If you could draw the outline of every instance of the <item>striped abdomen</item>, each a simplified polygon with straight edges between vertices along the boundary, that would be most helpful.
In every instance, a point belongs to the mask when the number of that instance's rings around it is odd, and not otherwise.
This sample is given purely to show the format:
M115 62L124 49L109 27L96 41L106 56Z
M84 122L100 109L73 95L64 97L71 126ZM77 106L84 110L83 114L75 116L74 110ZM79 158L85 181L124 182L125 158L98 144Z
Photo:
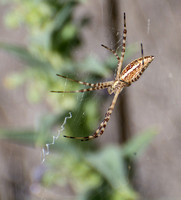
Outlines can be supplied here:
M142 74L151 62L153 61L154 57L155 56L145 56L144 59L144 66L142 62L142 57L137 59L133 61L125 67L121 73L120 78L122 80L128 83L131 83L139 79Z

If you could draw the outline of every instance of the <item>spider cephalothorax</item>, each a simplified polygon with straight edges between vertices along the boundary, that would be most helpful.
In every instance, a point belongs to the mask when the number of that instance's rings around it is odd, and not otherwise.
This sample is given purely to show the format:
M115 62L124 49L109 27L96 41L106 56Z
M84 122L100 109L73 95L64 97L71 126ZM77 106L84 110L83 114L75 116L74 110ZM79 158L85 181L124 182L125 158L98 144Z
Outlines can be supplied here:
M110 95L114 93L114 97L111 104L106 113L104 119L100 124L98 128L94 133L95 134L85 137L79 137L67 136L63 136L67 138L78 139L85 141L96 138L102 135L109 120L115 105L118 97L123 88L129 86L134 82L139 79L142 74L148 66L153 60L155 56L143 56L143 46L141 43L141 51L142 57L139 58L133 61L129 64L121 71L122 66L125 52L126 36L127 31L126 26L126 16L124 12L124 22L123 39L121 55L121 57L118 56L117 52L104 45L101 45L105 48L112 52L116 57L118 61L118 64L116 76L114 80L112 81L97 83L90 83L74 80L64 76L57 74L57 76L76 82L83 85L90 86L90 88L73 91L52 91L50 92L59 93L68 93L85 92L89 91L107 89Z
M108 92L110 95L114 93L115 95L116 91L120 90L120 92L121 92L123 88L128 86L131 85L123 81L119 80L115 80L111 86L109 86L107 90L108 90Z

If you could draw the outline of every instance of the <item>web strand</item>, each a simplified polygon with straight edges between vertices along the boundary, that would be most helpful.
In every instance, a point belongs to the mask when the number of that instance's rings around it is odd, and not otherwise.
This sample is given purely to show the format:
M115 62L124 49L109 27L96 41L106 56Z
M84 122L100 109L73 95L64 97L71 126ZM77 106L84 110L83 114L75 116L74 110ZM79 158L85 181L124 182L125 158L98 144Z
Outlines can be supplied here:
M47 143L43 149L42 147L42 154L41 152L42 158L42 162L40 163L44 163L46 158L46 156L48 156L50 152L50 145L54 145L56 140L60 137L61 132L63 132L65 128L64 127L67 121L67 119L68 119L72 118L72 114L73 113L69 112L69 116L65 117L64 121L60 128L57 132L57 135L52 137L54 138L53 139L51 143Z

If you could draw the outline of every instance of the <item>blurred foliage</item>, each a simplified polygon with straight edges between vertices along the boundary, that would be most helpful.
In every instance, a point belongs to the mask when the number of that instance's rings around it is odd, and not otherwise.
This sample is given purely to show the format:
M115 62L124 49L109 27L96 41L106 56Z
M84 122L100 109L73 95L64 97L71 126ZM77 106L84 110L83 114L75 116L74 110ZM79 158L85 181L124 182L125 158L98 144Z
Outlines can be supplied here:
M64 119L68 112L71 111L73 118L66 123L66 133L74 136L79 135L84 135L91 132L95 129L95 124L99 121L100 105L106 100L103 96L96 100L92 93L80 94L75 94L57 95L49 93L50 90L74 90L78 88L75 83L70 82L55 76L56 73L65 74L70 74L71 78L79 80L83 79L88 82L95 82L101 79L109 78L117 63L115 58L111 56L103 63L93 56L86 56L81 62L75 59L74 54L74 50L82 45L81 30L90 23L87 15L75 20L73 14L77 6L84 1L78 0L3 0L4 3L13 2L12 10L6 16L5 21L8 27L13 28L18 28L23 25L27 30L28 38L27 47L0 42L0 48L10 53L25 62L25 69L20 73L14 73L5 78L4 82L5 88L12 89L21 85L25 85L27 99L32 103L45 102L50 105L56 114L43 116L38 123L36 130L0 130L0 139L9 139L13 141L29 145L44 146L52 141L52 136L50 135ZM49 187L58 186L63 187L68 185L78 199L85 200L107 199L118 200L136 200L138 196L131 186L128 179L129 170L124 159L134 160L137 156L151 140L155 133L155 130L149 130L125 144L122 148L117 146L109 146L101 150L96 149L95 144L91 142L70 141L62 138L56 141L55 144L50 146L52 150L59 152L45 158L48 168L42 179L42 185ZM137 51L137 47L133 46L129 48L125 57ZM90 75L85 78L85 74ZM58 89L61 84L62 88Z
M45 172L41 183L44 187L49 188L57 186L62 187L68 186L74 194L80 200L97 200L101 199L114 200L135 200L139 198L139 196L130 185L129 180L129 174L132 173L132 164L127 165L125 161L127 159L133 161L144 151L157 132L153 129L150 129L129 140L124 146L107 146L102 149L93 149L87 148L87 143L79 142L73 143L69 140L62 138L57 139L54 145L50 145L49 147L51 154L45 156L45 160L47 167L46 174ZM3 139L7 138L13 141L22 142L28 144L34 144L37 140L37 135L39 135L39 141L43 141L49 145L53 138L49 136L50 131L49 128L56 122L56 117L49 116L44 118L39 128L35 131L16 131L0 130L0 138ZM52 154L53 149L56 153ZM82 150L82 146L84 146L84 150Z

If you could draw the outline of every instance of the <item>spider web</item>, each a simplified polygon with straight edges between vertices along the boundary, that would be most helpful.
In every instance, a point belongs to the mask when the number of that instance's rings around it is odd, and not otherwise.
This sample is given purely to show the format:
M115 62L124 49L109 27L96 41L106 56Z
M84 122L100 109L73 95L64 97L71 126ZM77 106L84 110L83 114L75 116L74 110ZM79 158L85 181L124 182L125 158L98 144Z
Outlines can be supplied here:
M65 117L64 121L60 127L60 129L58 129L57 134L58 135L53 135L52 137L52 141L51 143L47 143L43 149L42 147L41 153L41 157L42 157L41 161L42 165L44 163L46 158L50 153L50 146L55 144L55 141L58 140L62 132L64 131L66 122L67 122L67 119L71 119L72 118L72 114L73 113L69 112L69 116Z

